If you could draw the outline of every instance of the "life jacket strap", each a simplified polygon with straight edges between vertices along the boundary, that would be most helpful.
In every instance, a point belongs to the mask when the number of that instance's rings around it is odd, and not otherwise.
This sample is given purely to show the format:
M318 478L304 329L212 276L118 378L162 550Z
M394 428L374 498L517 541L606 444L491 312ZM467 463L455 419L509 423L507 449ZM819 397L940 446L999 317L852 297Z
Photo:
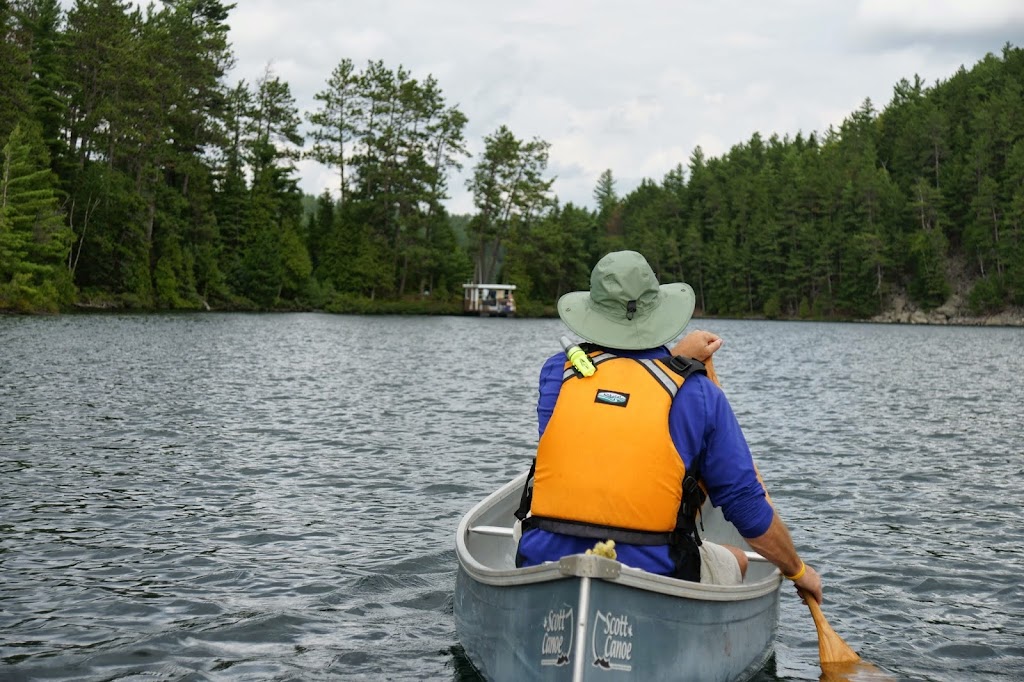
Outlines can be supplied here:
M682 356L673 355L663 362L673 371L683 377L684 380L695 373L707 375L707 371L705 365L700 361Z
M513 514L518 520L523 521L527 518L532 503L533 481L536 465L536 458L534 458L524 484L519 507Z
M532 516L523 520L522 528L524 533L528 530L536 528L551 532L580 537L602 540L610 539L620 543L635 545L665 545L670 543L672 533L635 530L605 525L588 523L548 517Z
M700 519L701 509L707 496L696 477L690 473L683 480L682 500L678 511L676 528L693 532L697 539L697 545L701 545L699 536L696 531L698 521L703 532L702 518Z
M701 507L706 499L706 495L694 474L689 474L684 478L681 504L678 511L676 527L672 533L669 543L669 553L674 565L673 577L699 583L701 562L699 548L702 543L697 527ZM701 531L703 526L700 521Z

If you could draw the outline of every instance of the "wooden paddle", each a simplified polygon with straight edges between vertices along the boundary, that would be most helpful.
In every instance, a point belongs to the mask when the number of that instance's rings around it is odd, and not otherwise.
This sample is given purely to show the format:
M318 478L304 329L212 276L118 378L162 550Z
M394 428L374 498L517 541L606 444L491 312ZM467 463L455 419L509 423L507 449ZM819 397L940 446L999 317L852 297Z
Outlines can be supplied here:
M817 631L819 648L819 658L823 671L827 665L836 664L856 663L861 660L859 655L833 630L822 612L818 603L809 595L801 591L800 593L808 607L811 613Z
M887 671L863 660L832 628L822 612L818 603L808 595L801 592L814 620L818 638L820 666L823 673L821 680L825 682L894 682L898 679Z
M817 631L819 650L820 666L827 680L889 680L894 679L873 665L863 662L860 657L832 628L825 617L818 603L808 594L800 592L809 609ZM713 361L710 356L704 363L708 377L721 388L721 384L713 366Z

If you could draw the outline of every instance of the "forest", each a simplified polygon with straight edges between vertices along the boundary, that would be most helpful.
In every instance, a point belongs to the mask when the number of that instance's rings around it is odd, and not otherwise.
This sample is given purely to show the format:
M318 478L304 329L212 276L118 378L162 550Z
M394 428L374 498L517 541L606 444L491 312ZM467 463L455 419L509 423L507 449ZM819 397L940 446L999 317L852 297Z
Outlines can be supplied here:
M497 125L475 159L467 153L466 115L447 100L436 78L375 60L360 65L343 56L324 80L311 111L299 111L289 86L269 68L254 82L226 82L233 64L228 21L233 5L216 0L167 0L143 9L123 0L76 0L65 12L57 0L0 0L0 310L25 313L96 309L161 310L314 310L368 313L459 313L464 282L513 282L521 315L550 315L560 294L589 287L589 268L608 250L629 248L644 252L662 281L688 281L697 293L699 310L707 315L793 319L869 319L901 297L923 310L935 309L957 293L975 315L1024 306L1024 50L1009 44L933 84L913 75L894 84L892 98L879 109L869 100L829 130L752 136L716 158L698 149L664 174L620 195L612 168L597 179L592 207L558 201L548 169L549 143ZM296 162L313 158L336 172L337 185L315 198L301 192ZM475 212L451 216L445 208L454 174L466 166Z

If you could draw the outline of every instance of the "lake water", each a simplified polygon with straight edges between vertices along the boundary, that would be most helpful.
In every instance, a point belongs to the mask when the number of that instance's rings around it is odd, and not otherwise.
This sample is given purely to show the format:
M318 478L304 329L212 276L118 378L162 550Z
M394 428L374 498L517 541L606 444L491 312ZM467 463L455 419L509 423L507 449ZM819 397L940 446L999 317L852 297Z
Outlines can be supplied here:
M0 680L475 680L457 644L452 613L455 567L454 532L461 515L487 493L528 467L536 440L536 373L564 330L557 320L291 315L185 314L0 317ZM824 574L827 616L835 630L866 659L907 680L1016 680L1024 677L1024 418L1024 329L899 326L702 320L691 324L726 337L715 364L775 501L805 558ZM815 629L806 609L785 585L776 654L761 680L816 680L819 674Z

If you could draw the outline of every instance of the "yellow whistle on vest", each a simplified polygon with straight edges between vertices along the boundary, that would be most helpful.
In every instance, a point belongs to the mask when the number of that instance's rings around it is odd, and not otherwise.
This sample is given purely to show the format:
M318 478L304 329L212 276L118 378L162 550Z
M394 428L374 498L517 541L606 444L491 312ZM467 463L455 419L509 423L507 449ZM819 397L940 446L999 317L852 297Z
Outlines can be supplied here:
M579 345L572 343L567 337L562 336L560 340L564 351L569 361L578 373L584 377L588 377L592 375L596 372L596 368L587 353L582 350Z

